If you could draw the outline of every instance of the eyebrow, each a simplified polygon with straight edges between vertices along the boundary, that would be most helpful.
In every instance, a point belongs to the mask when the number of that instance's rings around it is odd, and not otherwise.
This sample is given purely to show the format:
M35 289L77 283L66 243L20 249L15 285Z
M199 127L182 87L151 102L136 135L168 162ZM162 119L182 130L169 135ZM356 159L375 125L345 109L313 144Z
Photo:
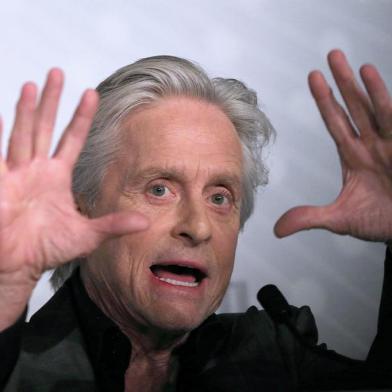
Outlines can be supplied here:
M141 169L134 170L129 170L126 175L125 182L129 184L129 183L138 184L138 183L151 180L155 178L163 178L171 180L183 180L185 176L183 171L178 168L174 167L159 167L151 166Z

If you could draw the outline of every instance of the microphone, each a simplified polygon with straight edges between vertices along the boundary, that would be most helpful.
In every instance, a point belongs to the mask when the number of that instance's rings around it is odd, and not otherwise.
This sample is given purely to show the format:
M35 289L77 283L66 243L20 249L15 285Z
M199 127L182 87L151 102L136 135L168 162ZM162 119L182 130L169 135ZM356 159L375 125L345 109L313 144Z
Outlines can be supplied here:
M257 295L257 299L267 313L274 322L279 323L286 325L291 332L300 343L309 348L314 349L312 345L307 342L298 330L296 326L291 317L292 315L292 311L290 306L288 302L277 286L272 284L268 284L260 289Z
M260 289L257 294L257 298L259 302L271 318L275 322L287 324L291 324L290 315L291 317L291 309L286 299L281 292L276 286L272 284L268 284Z

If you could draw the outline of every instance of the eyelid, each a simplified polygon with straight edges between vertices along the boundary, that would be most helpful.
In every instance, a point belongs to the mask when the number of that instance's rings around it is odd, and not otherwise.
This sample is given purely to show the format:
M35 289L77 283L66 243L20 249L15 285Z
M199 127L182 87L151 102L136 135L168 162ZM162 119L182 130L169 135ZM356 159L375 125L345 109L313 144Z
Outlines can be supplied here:
M235 199L235 193L230 189L225 186L221 185L220 185L216 187L219 188L212 193L214 194L212 195L221 193L222 194L228 198L232 201L236 200Z
M150 181L147 185L148 187L159 186L159 185L167 187L168 185L167 186L167 181L165 180L159 179L161 180L156 180Z

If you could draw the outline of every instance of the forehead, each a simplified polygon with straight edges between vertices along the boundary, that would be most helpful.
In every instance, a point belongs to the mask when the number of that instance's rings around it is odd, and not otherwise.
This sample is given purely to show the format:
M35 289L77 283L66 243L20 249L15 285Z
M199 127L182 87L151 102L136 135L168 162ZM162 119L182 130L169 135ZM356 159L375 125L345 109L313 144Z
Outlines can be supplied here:
M122 156L126 159L126 166L132 165L134 169L143 169L149 167L176 167L183 172L195 170L207 172L213 176L223 171L226 175L231 172L235 175L239 175L242 168L242 151L240 140L234 127L230 120L221 109L210 103L194 99L181 97L164 98L153 104L133 112L126 120L123 125L124 139Z

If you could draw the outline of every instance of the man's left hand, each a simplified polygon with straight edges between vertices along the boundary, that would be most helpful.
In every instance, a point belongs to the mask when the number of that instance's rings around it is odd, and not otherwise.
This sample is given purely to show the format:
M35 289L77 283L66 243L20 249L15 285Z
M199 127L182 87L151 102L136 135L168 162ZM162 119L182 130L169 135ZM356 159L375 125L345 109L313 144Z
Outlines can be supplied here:
M359 86L343 52L334 49L328 56L329 66L346 106L346 111L336 100L322 73L318 71L311 72L309 76L309 86L328 131L336 144L342 167L343 184L340 194L334 202L325 206L300 206L291 209L281 216L275 225L275 234L280 238L302 230L317 228L326 229L338 234L347 234L361 239L373 241L386 241L392 238L392 100L383 81L376 68L371 65L363 65L360 70L360 75L365 86L366 92Z

